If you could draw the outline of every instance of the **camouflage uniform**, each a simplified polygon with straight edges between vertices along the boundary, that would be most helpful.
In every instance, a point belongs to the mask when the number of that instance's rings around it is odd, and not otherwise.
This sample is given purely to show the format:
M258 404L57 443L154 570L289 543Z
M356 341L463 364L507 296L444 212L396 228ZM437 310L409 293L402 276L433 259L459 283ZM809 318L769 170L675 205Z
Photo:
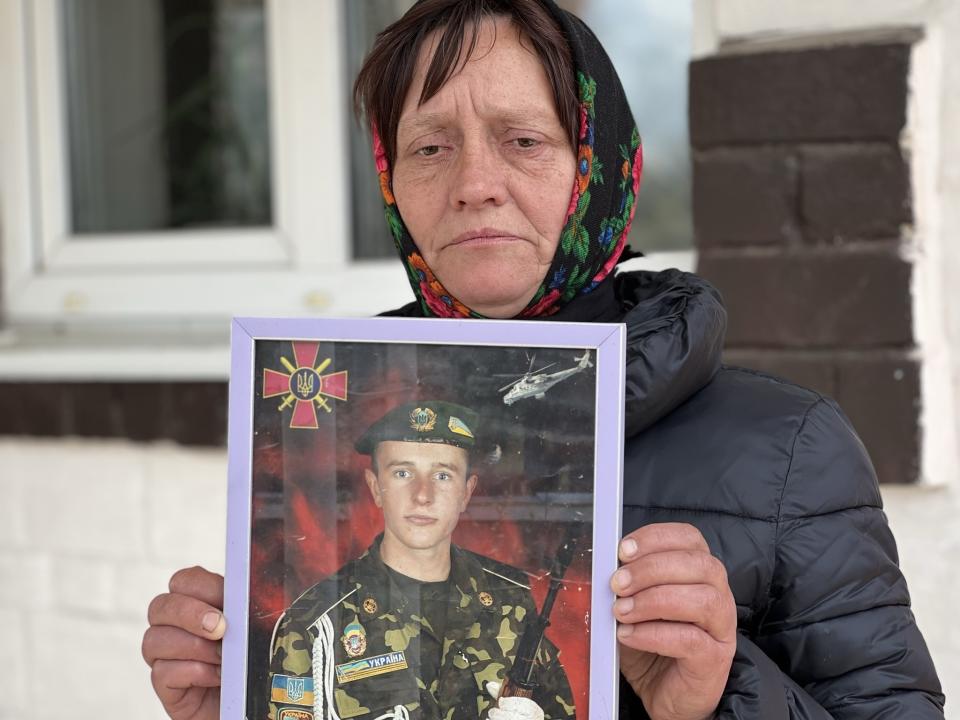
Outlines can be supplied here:
M271 645L270 690L270 720L329 720L355 718L374 720L382 715L400 720L408 715L413 720L479 720L494 703L485 690L486 682L503 679L511 666L526 616L536 611L523 572L452 545L451 566L445 632L437 638L428 620L419 614L419 601L407 599L380 558L380 537L365 554L301 595L280 619ZM539 690L533 699L543 708L547 720L574 718L572 694L555 646L545 637L538 656ZM439 667L420 669L421 655L439 658ZM426 688L422 676L434 678Z

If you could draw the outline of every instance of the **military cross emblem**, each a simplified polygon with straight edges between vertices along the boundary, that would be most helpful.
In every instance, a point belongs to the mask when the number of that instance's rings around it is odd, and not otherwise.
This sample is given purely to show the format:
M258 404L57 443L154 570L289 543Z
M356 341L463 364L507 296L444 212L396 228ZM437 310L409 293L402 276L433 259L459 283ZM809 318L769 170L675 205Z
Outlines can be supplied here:
M318 364L319 342L293 341L294 363L282 355L280 361L287 373L264 368L262 398L284 396L278 408L281 412L292 406L293 411L289 427L296 429L315 429L319 427L317 410L321 408L328 413L333 412L327 398L347 401L348 372L344 370L326 374L322 374L332 362L328 357Z

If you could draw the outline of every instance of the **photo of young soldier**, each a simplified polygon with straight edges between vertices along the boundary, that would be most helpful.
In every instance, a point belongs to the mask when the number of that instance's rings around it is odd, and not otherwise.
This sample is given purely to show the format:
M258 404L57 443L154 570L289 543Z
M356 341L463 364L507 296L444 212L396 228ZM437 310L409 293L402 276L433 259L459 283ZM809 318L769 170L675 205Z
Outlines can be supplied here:
M589 350L355 342L320 343L258 340L256 345L247 694L247 716L289 720L340 718L490 718L494 720L587 717L596 375ZM307 406L297 399L298 387L308 398L319 386L329 391Z

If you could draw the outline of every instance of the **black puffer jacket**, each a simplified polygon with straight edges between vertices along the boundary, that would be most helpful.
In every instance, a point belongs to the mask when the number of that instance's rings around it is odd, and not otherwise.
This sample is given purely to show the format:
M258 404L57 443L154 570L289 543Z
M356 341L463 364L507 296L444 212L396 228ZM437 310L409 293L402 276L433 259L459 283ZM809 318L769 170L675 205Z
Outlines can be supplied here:
M694 275L671 271L660 273L628 273L567 307L558 320L623 321L627 326L627 386L623 533L654 522L685 522L696 526L726 567L737 606L739 637L732 671L716 717L758 720L942 718L944 700L931 658L910 612L907 585L898 567L896 547L883 512L876 478L865 449L835 403L809 390L760 373L720 366L726 315L716 290ZM627 684L621 684L621 718L647 718L644 708ZM416 306L409 305L392 314L416 315Z

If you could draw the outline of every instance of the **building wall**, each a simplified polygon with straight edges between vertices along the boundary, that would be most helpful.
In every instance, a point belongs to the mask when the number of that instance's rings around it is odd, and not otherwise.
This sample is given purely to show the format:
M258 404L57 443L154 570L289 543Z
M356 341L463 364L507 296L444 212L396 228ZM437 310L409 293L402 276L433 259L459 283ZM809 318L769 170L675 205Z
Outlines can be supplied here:
M921 434L919 426L922 360L918 357L911 291L916 263L905 253L914 224L909 156L899 140L907 125L908 83L915 31L901 37L857 40L838 46L781 49L765 45L753 52L721 52L694 62L690 75L691 138L694 149L694 222L701 274L721 289L728 309L727 362L782 375L837 399L859 431L883 483L911 483L921 477Z
M198 563L219 571L223 566L226 493L226 455L222 449L192 449L170 443L136 443L125 440L0 438L0 720L62 718L66 707L77 720L133 716L147 720L165 717L153 695L139 649L149 598L164 590L168 576L179 567ZM720 42L781 41L784 35L861 31L865 28L922 27L941 73L931 79L939 128L960 128L960 46L960 4L923 0L875 0L870 4L789 0L775 4L762 0L696 0L697 48L702 55L715 51ZM888 516L899 543L902 565L910 584L917 619L929 643L948 696L948 717L960 717L953 709L960 694L960 633L953 610L960 590L955 558L960 557L960 486L951 476L959 438L955 437L919 485L883 487ZM938 257L930 298L914 308L913 321L937 325L923 314L926 307L942 313L941 344L928 351L939 355L920 359L944 363L954 380L934 389L949 414L960 406L960 303L949 302L949 289L960 287L960 244L946 242L960 233L960 136L941 131L936 138L937 164L912 171L922 176L914 185L917 220L930 221L928 244L921 252ZM21 412L45 403L43 394L24 397ZM118 423L115 412L100 421L111 428ZM936 427L937 414L928 412L923 422Z
M7 438L0 442L0 720L55 720L66 713L78 720L131 717L146 720L166 717L151 689L149 670L140 657L140 644L150 598L164 591L172 571L195 563L223 572L226 494L226 461L223 449L188 449L172 444L137 444L126 441L80 440L34 440Z
M902 566L910 584L915 612L935 659L948 698L947 717L960 717L954 709L960 689L960 641L953 601L960 589L955 563L960 549L960 489L957 416L960 406L960 242L960 138L954 130L960 126L960 3L931 0L876 0L868 4L802 0L705 0L695 3L695 57L723 79L705 90L722 98L724 89L746 94L756 112L741 125L736 117L708 117L718 109L715 102L692 108L691 128L695 147L695 208L701 271L726 286L736 315L729 359L769 369L838 397L868 444L883 480L915 484L882 486L886 510L899 545ZM800 93L806 93L818 115L801 124L782 112ZM819 322L821 317L855 320L840 332ZM899 108L903 121L894 132L880 125ZM888 81L871 88L872 78L886 62ZM852 78L855 85L833 97L829 92ZM841 130L829 124L846 117L854 122ZM785 288L794 298L790 308L776 288ZM872 97L859 108L854 102L864 91ZM691 75L691 102L696 103L696 78ZM898 55L909 67L893 71ZM781 323L768 323L773 307ZM741 266L752 265L754 281Z

